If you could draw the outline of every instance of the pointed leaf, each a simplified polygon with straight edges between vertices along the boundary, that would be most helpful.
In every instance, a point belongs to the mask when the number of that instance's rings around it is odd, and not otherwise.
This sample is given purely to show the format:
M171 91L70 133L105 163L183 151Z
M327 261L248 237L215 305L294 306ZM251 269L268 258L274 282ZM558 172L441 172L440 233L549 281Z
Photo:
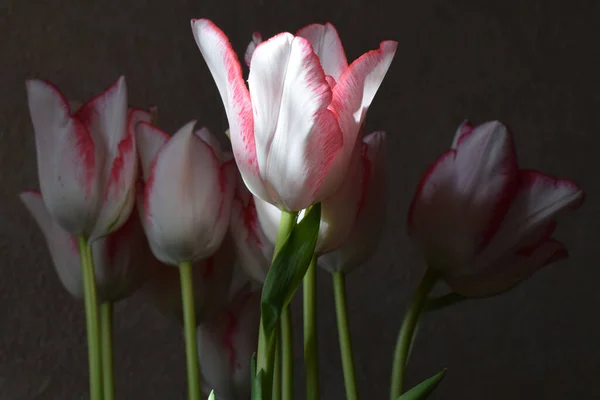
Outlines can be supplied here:
M442 380L445 374L446 370L445 368L437 374L427 379L399 397L397 400L424 400L428 398L431 393L435 390L437 386Z
M298 224L291 233L274 260L266 278L262 293L262 307L263 326L267 337L273 332L282 310L288 305L301 282L306 272L314 252L317 240L320 221L321 207L319 203L310 208L305 216Z
M208 400L215 400L215 397L214 390L211 390L211 391L209 395Z

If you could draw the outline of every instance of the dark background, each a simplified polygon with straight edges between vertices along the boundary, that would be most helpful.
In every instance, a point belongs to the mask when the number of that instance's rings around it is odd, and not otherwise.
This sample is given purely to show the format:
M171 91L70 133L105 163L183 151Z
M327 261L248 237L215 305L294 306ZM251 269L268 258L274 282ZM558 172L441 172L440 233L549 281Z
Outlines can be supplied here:
M16 197L21 190L37 187L34 141L25 100L25 78L37 77L53 81L71 98L86 100L125 73L132 105L159 105L159 125L170 133L194 118L217 133L226 129L226 119L215 84L192 38L190 18L209 17L228 34L239 55L243 53L253 31L260 30L265 37L286 30L294 32L307 23L331 21L338 28L350 61L387 38L399 41L397 56L369 113L368 128L388 131L390 160L389 217L382 245L373 260L348 278L348 290L359 387L364 399L387 399L392 351L405 306L425 267L405 234L406 210L421 173L450 143L456 126L467 116L477 123L496 118L510 125L514 133L521 165L576 180L589 195L583 208L563 220L556 234L569 245L571 258L548 267L512 292L492 299L469 302L427 317L422 324L409 369L409 386L448 366L447 377L432 399L600 399L600 292L600 210L599 125L600 93L600 1L503 0L498 2L433 0L421 1L339 0L335 1L207 0L69 1L0 0L0 275L0 399L80 399L86 396L87 370L83 308L62 289L51 264L40 232ZM185 392L183 340L180 329L136 296L116 306L116 381L119 399L183 399ZM329 276L321 272L319 298L322 399L343 399L343 389ZM296 336L297 371L302 371L300 330ZM299 303L295 304L296 327L301 328Z

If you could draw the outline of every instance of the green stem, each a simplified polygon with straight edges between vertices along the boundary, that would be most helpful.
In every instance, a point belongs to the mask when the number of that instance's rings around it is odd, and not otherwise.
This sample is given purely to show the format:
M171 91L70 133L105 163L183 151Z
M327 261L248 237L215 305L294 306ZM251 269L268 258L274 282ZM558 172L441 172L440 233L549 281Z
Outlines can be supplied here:
M82 277L84 289L84 297L88 346L89 377L90 381L90 400L102 400L102 361L100 351L100 341L98 317L98 310L94 268L92 250L87 238L80 236L78 239L82 270Z
M275 363L273 373L272 398L272 400L281 400L282 391L281 390L282 378L281 373L282 375L282 347L281 349L282 344L281 337L275 334L276 345L275 346Z
M283 381L282 390L282 394L283 400L292 400L293 398L293 330L290 305L288 305L283 311L281 319L281 337L280 335L282 346L281 345L282 353L281 351L282 358L282 383Z
M433 287L436 281L435 273L429 268L423 277L421 282L416 290L408 310L405 315L403 323L398 336L393 363L392 375L391 393L390 400L396 400L403 392L404 379L407 361L416 326L424 307L427 296Z
M110 300L102 303L100 307L101 321L102 358L103 378L103 388L104 400L114 400L115 395L114 384L114 374L113 370L114 366L113 359L113 332L112 328L113 310L113 304Z
M264 332L262 314L259 329L259 334L256 371L257 375L262 369L264 372L264 382L267 383L267 387L272 387L269 384L273 377L274 351L273 343L270 343ZM274 260L277 254L287 239L287 238L292 231L296 223L298 213L289 211L282 210L279 228L274 250L273 259Z
M192 274L192 266L191 262L182 262L179 267L181 283L181 289L184 319L185 340L186 350L187 373L188 389L188 398L191 400L201 400L201 392L199 374L199 365L197 347L196 328Z
M347 400L358 400L358 395L356 381L350 332L348 319L345 284L345 275L340 270L332 273L335 299L336 312L340 349L342 361Z
M316 266L317 256L315 253L310 263L304 279L303 301L304 315L304 352L306 385L306 398L313 400L320 398L319 397L318 345L317 340L317 321L316 298Z

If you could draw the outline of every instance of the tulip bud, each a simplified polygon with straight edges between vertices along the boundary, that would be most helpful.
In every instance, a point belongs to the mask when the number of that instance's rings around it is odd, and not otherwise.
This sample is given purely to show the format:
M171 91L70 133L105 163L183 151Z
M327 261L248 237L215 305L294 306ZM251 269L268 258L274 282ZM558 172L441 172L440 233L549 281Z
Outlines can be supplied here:
M250 399L251 359L256 350L260 317L260 292L253 292L244 287L234 298L227 309L214 318L198 327L198 353L202 379L202 386L207 393L214 388L216 398L220 400Z
M95 268L95 276L98 293L101 302L108 301L114 302L127 297L137 290L143 282L147 265L152 256L146 242L137 213L132 213L124 225L116 231L93 242L92 249ZM84 293L79 248L77 238L66 231L54 222L44 203L41 194L37 192L24 192L19 196L38 224L46 240L50 254L60 280L67 291L75 298L82 299Z
M137 127L138 149L142 166L144 186L138 195L138 206L140 210L142 223L154 255L161 261L167 264L177 266L182 262L199 260L209 257L219 248L229 224L230 214L235 182L235 167L232 160L223 155L208 130L193 131L195 122L190 122L171 137L148 123L140 123Z
M508 290L543 266L567 255L565 246L551 237L557 216L565 211L578 207L583 201L583 192L577 185L567 180L554 178L537 171L522 170L518 168L512 137L506 126L495 120L473 128L468 122L461 125L456 133L451 149L442 155L426 172L419 185L409 211L408 227L411 237L418 243L429 265L457 292L466 296L485 296Z
M127 108L127 90L124 77L120 77L114 84L101 94L79 107L74 102L70 104L59 90L50 83L31 79L27 83L28 104L35 134L39 180L43 200L51 216L63 229L76 236L85 235L92 241L121 227L128 218L134 205L135 185L138 169L134 129L136 122L150 120L150 114L141 110ZM70 111L76 107L76 112Z

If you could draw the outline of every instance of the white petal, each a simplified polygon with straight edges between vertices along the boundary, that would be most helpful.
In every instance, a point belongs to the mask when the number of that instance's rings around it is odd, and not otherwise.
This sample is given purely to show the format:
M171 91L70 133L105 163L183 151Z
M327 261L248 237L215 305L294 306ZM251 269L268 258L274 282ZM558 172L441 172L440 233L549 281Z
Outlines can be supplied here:
M135 186L138 175L138 153L136 147L136 132L135 127L141 122L149 123L153 116L148 112L140 109L130 108L128 114L126 127L127 131L126 137L119 142L116 156L112 159L104 192L103 204L90 240L92 241L101 236L112 232L122 226L128 219L132 211L135 200Z
M53 221L44 203L40 194L36 192L23 192L20 196L21 200L35 219L45 238L52 260L54 266L61 282L67 291L74 297L78 299L83 298L83 290L82 271L80 265L80 260L77 240L71 235L65 231Z
M341 271L348 273L368 260L375 251L380 240L386 214L386 180L387 176L386 169L385 132L375 132L365 137L366 150L363 156L364 165L367 179L363 186L363 195L357 218L350 235L344 242L341 248L331 253L325 254L319 258L319 264L329 271Z
M238 198L234 200L231 219L231 233L236 246L238 257L238 262L253 279L259 282L264 282L270 265L273 254L273 243L267 239L261 228L258 218L253 198L249 197L248 201L244 202L243 200ZM273 206L261 200L260 201L273 208Z
M146 182L150 177L151 169L152 165L155 160L157 155L162 148L169 140L169 135L149 123L143 122L136 125L136 143L142 169L143 179Z
M260 171L270 196L266 200L294 211L299 211L320 200L316 196L332 162L343 144L336 118L328 107L331 100L331 91L319 62L307 40L287 33L282 33L260 44L253 55L248 82L253 106L256 150Z
M517 168L511 136L504 126L496 122L492 122L476 127L473 131L458 147L447 152L426 172L420 184L409 211L409 230L412 237L416 239L422 249L429 264L437 269L455 269L471 264L472 258L489 240L498 227L512 200L518 183Z
M584 194L580 187L567 180L554 178L536 171L525 170L520 172L520 187L498 231L478 258L478 268L485 268L495 263L501 258L513 253L523 246L528 246L532 240L538 240L541 232L563 212L576 207L583 201Z
M231 144L236 161L245 182L251 192L264 198L268 197L260 175L256 153L252 107L249 94L242 77L241 68L237 57L224 33L210 21L205 19L192 20L192 28L195 39L201 53L204 58L217 86L223 102L229 123Z
M262 35L258 32L254 32L252 36L252 39L248 45L244 55L244 60L247 66L249 67L251 62L252 56L258 44L262 43Z
M337 82L348 67L348 64L342 43L335 27L330 23L324 24L312 24L300 29L296 35L306 38L312 46L319 59L325 74L332 76Z
M222 151L220 142L217 139L205 126L195 131L195 134L203 140L204 140L207 145L211 148L217 158L222 162L224 161L224 156Z
M475 274L456 277L447 277L446 280L454 291L464 296L471 297L475 297L488 296L505 292L529 277L539 269L553 262L566 257L568 255L563 244L554 240L548 240L536 248L530 254L524 255L517 254L502 260L496 265L486 271L480 272Z
M99 193L97 167L99 163L97 159L98 150L85 127L77 120L70 116L69 105L61 93L51 84L37 80L29 80L27 84L28 103L35 135L39 182L44 201L53 219L64 229L75 235L90 233L96 218Z
M460 142L468 135L473 131L473 127L470 121L469 120L465 120L457 129L452 143L451 148L456 149Z
M223 211L230 212L221 208L224 199L223 192L227 185L221 186L219 162L208 145L193 133L194 120L176 132L158 154L149 179L146 184L144 204L145 214L143 221L146 233L155 256L160 260L175 266L184 261L193 261L208 257L214 252L214 244L215 226Z
M395 55L397 47L397 42L391 41L383 41L378 49L367 52L353 62L338 80L334 88L331 108L336 111L343 136L343 147L339 155L334 161L322 187L335 187L340 183L340 178L346 169L360 129L365 119L367 111L371 104L387 72Z

